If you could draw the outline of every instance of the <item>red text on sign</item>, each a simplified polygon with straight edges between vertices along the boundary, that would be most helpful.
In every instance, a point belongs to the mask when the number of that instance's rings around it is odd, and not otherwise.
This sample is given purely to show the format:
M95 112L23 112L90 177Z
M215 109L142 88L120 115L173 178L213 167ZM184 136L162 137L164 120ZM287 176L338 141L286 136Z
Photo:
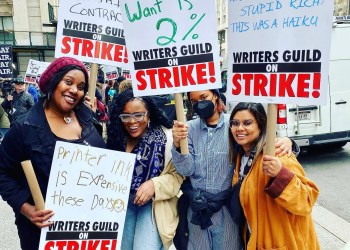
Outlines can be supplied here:
M49 250L53 249L60 250L98 250L96 249L103 250L112 250L116 249L117 244L117 240L70 240L68 241L48 241L45 245L45 246L44 250Z
M320 95L319 88L320 90L320 81L321 73L290 73L270 74L248 73L243 74L234 74L232 78L232 94L235 95L258 96L267 97L267 96L276 97L295 97L308 98L312 96L314 98L318 98Z
M193 85L213 83L216 81L215 77L214 62L210 62L208 63L201 63L193 65L186 65L176 66L169 68L157 68L153 69L141 70L137 71L136 77L138 84L138 90L144 90L148 88L153 89L157 89L172 88L176 87Z
M62 44L61 53L66 54L70 54L82 56L92 58L97 58L110 61L127 63L128 61L126 47L118 44L109 43L101 41L84 39L65 36L62 40Z

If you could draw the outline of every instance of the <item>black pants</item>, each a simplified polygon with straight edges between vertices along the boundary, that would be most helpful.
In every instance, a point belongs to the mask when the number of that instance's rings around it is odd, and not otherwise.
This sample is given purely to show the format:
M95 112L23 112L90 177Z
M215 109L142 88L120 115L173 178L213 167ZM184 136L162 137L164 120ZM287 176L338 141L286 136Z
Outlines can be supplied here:
M41 229L40 229L32 223L24 216L23 215L19 215L16 219L16 223L19 237L20 239L21 249L24 250L37 250L39 249L39 245Z

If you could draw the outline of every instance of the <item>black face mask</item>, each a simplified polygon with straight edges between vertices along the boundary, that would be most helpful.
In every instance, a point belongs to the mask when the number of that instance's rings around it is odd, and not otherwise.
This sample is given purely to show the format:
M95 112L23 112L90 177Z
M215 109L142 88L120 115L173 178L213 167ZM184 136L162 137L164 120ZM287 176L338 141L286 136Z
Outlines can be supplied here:
M199 117L205 120L209 118L214 115L214 110L215 106L211 100L201 100L203 101L198 101L193 107L194 111L199 115Z

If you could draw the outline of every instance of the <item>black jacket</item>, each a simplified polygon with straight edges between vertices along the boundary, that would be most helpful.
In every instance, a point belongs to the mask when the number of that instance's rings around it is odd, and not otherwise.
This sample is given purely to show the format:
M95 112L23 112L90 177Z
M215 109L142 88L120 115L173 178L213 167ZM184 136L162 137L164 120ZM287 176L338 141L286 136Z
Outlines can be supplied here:
M26 113L27 113L30 108L34 106L34 100L32 96L33 95L31 95L25 91L18 93L15 91L11 94L13 97L13 101L8 101L5 97L5 99L2 104L1 104L5 111L10 115L9 117L11 122L15 121L17 118Z
M40 230L19 212L22 206L26 201L34 205L33 199L23 171L20 163L25 160L31 160L38 182L44 198L46 194L55 144L58 139L51 131L44 112L42 99L26 114L19 118L12 126L0 146L0 194L5 201L12 207L15 213L19 236L20 236L22 249L38 249ZM75 111L82 129L82 139L80 143L88 142L91 146L104 148L106 147L104 142L94 127L92 121L91 111L84 105Z

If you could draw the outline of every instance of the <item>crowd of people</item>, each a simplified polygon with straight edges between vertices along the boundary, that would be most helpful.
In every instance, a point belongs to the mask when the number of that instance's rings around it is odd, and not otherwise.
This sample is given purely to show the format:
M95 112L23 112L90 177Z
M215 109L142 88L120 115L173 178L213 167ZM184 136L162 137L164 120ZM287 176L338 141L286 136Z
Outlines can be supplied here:
M83 63L71 57L61 57L52 62L42 74L38 83L40 93L37 101L26 91L24 81L14 82L15 90L0 101L0 133L4 137L0 147L0 195L13 208L22 250L37 250L39 245L40 229L52 225L51 219L55 212L49 209L37 210L20 163L25 160L31 160L44 198L47 189L55 143L59 141L92 146L136 154L121 246L122 250L148 250L167 249L174 243L177 249L202 249L206 250L229 249L320 249L311 214L312 208L316 201L319 191L315 183L306 177L302 167L296 158L299 152L298 146L288 138L276 138L275 156L264 155L262 150L266 142L266 114L262 105L258 103L239 103L230 114L226 114L223 98L218 90L206 90L189 92L186 96L189 104L198 117L185 123L174 120L174 115L167 115L161 108L160 102L170 103L172 96L154 97L138 97L133 94L131 81L119 76L113 83L99 76L94 101L85 96L88 90L88 72ZM188 140L189 154L181 154L180 143L184 139ZM108 120L100 120L102 110L97 109L96 101L102 102ZM102 123L107 124L106 139L99 128Z

